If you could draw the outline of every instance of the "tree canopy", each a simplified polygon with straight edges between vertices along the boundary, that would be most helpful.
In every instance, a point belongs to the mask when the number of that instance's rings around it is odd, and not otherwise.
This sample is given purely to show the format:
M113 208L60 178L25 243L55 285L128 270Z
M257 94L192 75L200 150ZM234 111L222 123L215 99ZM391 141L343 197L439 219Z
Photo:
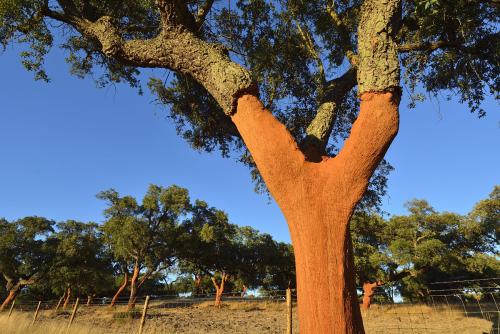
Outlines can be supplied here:
M323 1L241 0L234 2L228 1L198 0L173 5L183 14L177 19L198 38L229 54L230 58L246 67L259 88L261 98L265 104L289 129L299 144L315 146L331 155L335 154L347 136L358 111L356 68L358 64L357 28L361 15L362 0ZM148 47L164 30L162 15L164 1L5 0L0 5L0 41L4 47L15 42L26 45L21 57L24 66L35 73L35 79L50 80L44 68L44 58L55 43L66 52L71 74L81 77L92 76L100 87L123 81L142 91L141 68L161 68L177 70L173 73L156 74L146 83L160 102L168 106L168 114L175 123L178 131L195 149L211 151L217 149L225 156L235 153L242 162L249 165L258 190L265 189L259 174L234 125L213 96L189 74L170 62L152 61L120 47L125 44ZM403 81L409 94L410 107L426 96L456 96L480 116L486 114L480 104L488 94L498 97L499 72L498 4L496 0L405 0L402 6L402 20L396 34L399 54L403 68ZM385 162L379 166L364 199L374 205L384 193L390 165Z

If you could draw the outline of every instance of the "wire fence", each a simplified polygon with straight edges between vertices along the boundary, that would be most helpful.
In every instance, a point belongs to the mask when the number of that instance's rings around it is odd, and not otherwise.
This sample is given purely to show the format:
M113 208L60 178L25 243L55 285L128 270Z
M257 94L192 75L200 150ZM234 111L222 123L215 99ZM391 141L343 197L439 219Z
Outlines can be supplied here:
M64 309L59 300L35 301L18 301L0 316L0 324L2 318L17 326L25 323L29 333L107 333L111 334L126 333L205 333L298 333L297 309L286 304L296 305L295 291L291 291L287 301L286 290L243 296L239 293L223 293L221 308L214 307L215 294L207 294L195 296L163 295L138 296L135 301L135 307L128 311L129 297L120 297L114 307L110 307L111 297L88 298L80 299L78 306L74 299ZM433 283L418 302L393 303L381 289L374 294L373 303L369 309L362 312L365 329L368 334L405 333L457 333L464 334L481 333L500 334L500 278L444 282ZM70 322L73 313L74 321ZM22 330L13 333L24 333Z

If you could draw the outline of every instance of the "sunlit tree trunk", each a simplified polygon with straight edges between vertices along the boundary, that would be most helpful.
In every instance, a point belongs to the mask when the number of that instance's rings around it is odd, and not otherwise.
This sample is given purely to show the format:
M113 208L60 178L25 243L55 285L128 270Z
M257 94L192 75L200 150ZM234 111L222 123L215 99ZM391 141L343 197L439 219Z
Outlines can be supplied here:
M71 297L71 287L68 287L66 293L66 298L64 302L63 307L64 311L66 309Z
M7 296L3 302L0 307L0 311L2 311L11 303L16 299L18 292L18 290L10 290Z
M137 282L139 274L140 269L138 264L136 263L134 267L133 272L130 283L130 295L127 307L127 310L131 310L135 308L135 305L137 293Z
M370 307L372 300L374 294L377 287L381 286L385 283L382 281L378 281L374 282L367 282L363 283L363 296L362 309L367 311Z
M124 273L124 277L123 281L121 285L113 297L110 304L110 307L114 307L114 306L116 303L121 294L125 289L128 283L128 273L126 270Z
M293 243L296 261L300 332L305 333L364 333L355 285L352 246L348 224L356 204L365 192L370 178L397 132L399 96L388 93L366 93L362 95L360 113L342 150L335 158L314 159L320 162L309 162L290 134L262 105L256 97L247 95L239 99L237 112L232 118L251 153L270 191L286 217Z
M245 285L243 285L242 292L241 291L241 296L242 298L245 297L247 290L247 286Z
M221 307L221 303L225 285L225 281L228 280L229 276L224 271L223 273L222 271L220 284L218 283L214 277L212 277L212 281L216 291L214 305L216 307Z

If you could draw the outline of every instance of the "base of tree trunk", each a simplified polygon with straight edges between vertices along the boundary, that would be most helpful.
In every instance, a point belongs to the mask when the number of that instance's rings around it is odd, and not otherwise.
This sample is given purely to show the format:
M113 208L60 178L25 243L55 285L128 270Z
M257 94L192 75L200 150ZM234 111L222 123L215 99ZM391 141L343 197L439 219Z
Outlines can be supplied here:
M17 296L17 292L13 291L9 291L9 293L5 300L4 301L1 305L0 307L0 311L3 311L8 305L14 301Z

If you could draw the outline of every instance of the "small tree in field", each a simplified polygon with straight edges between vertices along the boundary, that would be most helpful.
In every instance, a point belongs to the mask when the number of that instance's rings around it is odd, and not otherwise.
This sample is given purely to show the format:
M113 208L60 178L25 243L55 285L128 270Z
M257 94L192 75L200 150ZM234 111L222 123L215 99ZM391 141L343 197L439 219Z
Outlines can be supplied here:
M54 244L50 236L53 232L53 221L40 217L27 217L11 222L4 220L0 220L0 272L7 283L6 287L8 295L0 307L2 311L9 303L13 302L23 287L24 287L46 280L51 268L51 264L54 254Z
M133 269L129 283L126 279L123 284L130 284L130 295L128 305L129 310L134 307L138 291L147 279L159 271L168 268L173 264L176 254L178 226L178 220L189 208L188 190L175 186L171 186L167 188L151 185L140 204L131 196L120 197L116 191L112 190L101 192L98 197L108 202L108 208L104 211L107 219L102 228L105 241L109 246L117 262L126 264ZM118 292L124 291L121 286ZM113 297L114 302L118 296Z
M83 296L87 297L87 303L90 303L92 297L108 288L111 283L112 277L112 271L111 260L109 256L105 251L102 237L97 224L93 223L84 223L70 220L65 222L57 224L57 232L55 236L58 242L52 269L49 276L49 282L53 291L59 295L63 295L64 299L63 308L65 308L72 297Z
M414 200L407 203L407 207L410 213L408 216L395 216L388 221L385 237L391 259L404 272L409 272L398 285L401 294L407 299L424 298L429 287L428 283L451 280L458 278L469 279L494 276L500 266L500 261L495 258L498 254L498 240L492 239L497 227L491 224L482 224L480 219L473 219L475 209L469 217L447 212L438 213L424 200Z
M238 265L241 265L241 256L240 249L235 240L237 232L237 227L229 223L227 215L224 212L213 207L209 207L208 203L198 200L192 206L189 219L185 220L182 224L182 228L183 232L181 240L182 248L180 255L181 262L180 267L182 271L191 273L195 276L196 284L200 283L204 276L208 276L212 281L215 293L215 300L214 305L220 307L223 294L227 283L232 275L234 276L237 272Z
M239 0L231 7L231 1L180 1L176 0L130 1L41 0L11 0L0 3L0 41L5 45L14 42L27 43L30 49L22 54L23 64L41 79L48 79L42 67L44 56L52 45L52 33L59 27L65 32L62 46L67 51L72 73L81 77L94 73L94 67L105 68L99 84L125 81L137 88L139 68L162 68L176 72L173 80L152 79L149 84L161 102L171 105L170 112L181 133L195 148L210 150L218 147L224 156L237 151L242 161L252 166L254 177L263 181L283 212L289 226L295 252L301 333L364 333L356 294L349 222L356 205L371 190L380 190L383 172L371 179L398 131L401 77L407 82L412 103L422 97L418 90L436 95L443 90L454 93L480 115L485 114L480 105L487 92L497 95L499 84L498 2L489 0L359 0L321 1Z
M390 257L387 251L387 240L385 237L385 230L387 226L387 222L378 214L365 212L360 211L354 214L350 222L354 253L354 262L356 267L357 279L358 284L363 290L363 295L362 308L366 310L370 307L375 292L377 288L401 278L409 274L408 270L398 272L398 266Z

